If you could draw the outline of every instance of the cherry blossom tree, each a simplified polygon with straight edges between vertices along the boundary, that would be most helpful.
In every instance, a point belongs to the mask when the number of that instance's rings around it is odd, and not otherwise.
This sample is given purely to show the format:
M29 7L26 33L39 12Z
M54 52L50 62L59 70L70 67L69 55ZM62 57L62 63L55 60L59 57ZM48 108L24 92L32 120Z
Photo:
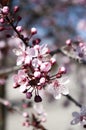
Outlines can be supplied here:
M76 63L76 64L84 66L86 65L86 44L84 38L80 37L77 32L78 29L83 29L84 27L79 23L76 30L72 25L74 21L70 18L68 14L68 10L69 6L74 7L78 5L85 8L84 5L86 2L85 0L63 1L57 1L47 0L49 1L41 0L28 0L19 2L15 5L17 1L1 0L0 3L0 86L5 87L6 82L9 77L9 74L13 73L13 89L19 89L18 94L22 93L25 95L25 99L22 101L21 106L13 105L11 102L4 98L0 97L0 103L5 107L11 112L15 112L21 115L24 119L23 126L31 128L34 130L45 130L49 129L45 127L44 123L46 123L47 115L46 111L40 103L42 104L44 95L47 99L46 94L50 99L57 100L61 100L61 97L66 97L68 102L69 100L76 105L80 109L80 113L75 110L72 114L74 118L70 123L71 125L80 124L82 128L86 128L86 105L81 102L77 101L73 96L69 90L70 76L69 78L68 73L72 73L71 69L71 65ZM63 11L69 18L67 22L72 22L65 26L64 22L60 23L60 15L64 16ZM29 113L25 111L28 107L35 111ZM83 77L81 77L81 82L79 83L83 84ZM52 44L47 44L50 40ZM62 29L60 24L64 25ZM85 14L83 12L83 19ZM39 29L41 33L39 35ZM70 34L71 37L69 37L69 32ZM45 32L43 31L45 27ZM49 41L47 41L47 37L48 39ZM27 2L29 5L28 7ZM56 59L55 57L56 54Z

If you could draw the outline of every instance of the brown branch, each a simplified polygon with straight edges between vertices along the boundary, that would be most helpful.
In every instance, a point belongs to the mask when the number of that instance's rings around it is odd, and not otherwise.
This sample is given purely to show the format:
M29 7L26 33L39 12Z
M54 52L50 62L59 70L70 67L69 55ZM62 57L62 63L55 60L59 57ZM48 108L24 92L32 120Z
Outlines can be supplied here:
M74 99L71 95L66 95L65 97L69 100L71 101L77 106L81 108L82 106L79 102Z
M51 55L53 55L57 53L60 53L66 56L80 64L86 65L86 60L82 59L81 58L77 56L72 54L66 50L66 46L62 46L64 47L58 48L55 50L50 52Z
M82 61L80 57L72 54L68 52L65 48L66 48L64 45L61 49L61 53L70 58L71 59L72 59L79 63L82 63Z
M2 104L10 110L11 110L15 111L21 115L23 115L22 111L16 106L13 106L9 101L4 99L0 97L0 104Z
M0 70L0 76L7 75L16 71L20 69L22 67L20 66L14 66L12 67Z

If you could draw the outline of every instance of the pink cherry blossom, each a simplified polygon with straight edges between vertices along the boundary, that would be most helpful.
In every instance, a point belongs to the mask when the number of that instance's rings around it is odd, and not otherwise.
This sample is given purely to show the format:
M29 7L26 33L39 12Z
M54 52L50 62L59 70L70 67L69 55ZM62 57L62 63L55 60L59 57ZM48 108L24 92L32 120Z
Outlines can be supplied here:
M45 62L41 64L40 69L41 71L46 72L50 71L51 67L52 67L50 62Z
M60 79L56 79L53 81L52 82L49 86L48 84L48 91L53 94L54 98L56 99L60 99L62 94L64 95L68 95L69 93L69 91L67 85L69 81L70 80L66 78L62 78Z
M4 6L2 9L2 12L7 15L9 12L9 7L8 6Z
M73 125L80 123L83 127L86 126L86 106L82 106L80 110L80 112L73 112L72 115L74 118L71 122L72 126Z
M28 77L26 73L25 74L24 70L20 70L19 69L18 74L14 75L14 85L12 86L16 87L20 85L21 85L21 89L23 84L24 88L28 83L28 81L27 77Z

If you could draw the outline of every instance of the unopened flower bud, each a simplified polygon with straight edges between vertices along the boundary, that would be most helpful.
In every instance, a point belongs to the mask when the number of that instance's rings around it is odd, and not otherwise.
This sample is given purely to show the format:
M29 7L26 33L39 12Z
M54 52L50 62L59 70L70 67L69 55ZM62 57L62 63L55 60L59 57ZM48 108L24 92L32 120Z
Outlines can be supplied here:
M26 98L30 99L32 97L32 93L30 92L26 92Z
M59 73L64 74L66 73L66 68L65 67L61 67L59 70Z
M50 60L51 64L52 64L56 63L56 59L52 57Z
M29 116L27 112L23 112L23 115L25 118Z
M57 73L56 76L56 78L61 78L63 76L59 73Z
M31 29L31 34L33 35L37 33L37 29L34 27L32 28Z
M4 18L0 18L0 23L4 23Z
M40 43L42 41L38 38L32 41L33 45L36 45Z
M66 45L71 46L71 39L67 39L69 40L66 40Z
M14 10L15 13L19 11L19 6L15 6L13 10Z
M37 94L34 98L34 101L37 102L41 102L42 100L42 98L38 95Z
M4 105L8 107L10 107L10 105L11 105L9 101L4 101Z
M2 26L0 26L0 31L2 31L6 29Z
M20 16L18 16L17 19L19 21L23 18Z
M80 42L79 45L79 47L83 47L84 45L85 44Z
M29 121L26 120L23 124L23 126L29 127L30 125Z
M9 7L8 6L4 6L2 10L3 14L6 14L6 16L9 12Z
M45 83L45 78L43 76L41 79L40 77L40 82L41 84Z
M22 26L17 26L16 29L19 33L20 32L22 31Z
M43 88L43 87L41 85L37 87L39 91L40 90Z
M35 71L34 73L34 77L39 78L41 74L40 71Z
M6 34L6 38L10 38L12 36L10 34Z

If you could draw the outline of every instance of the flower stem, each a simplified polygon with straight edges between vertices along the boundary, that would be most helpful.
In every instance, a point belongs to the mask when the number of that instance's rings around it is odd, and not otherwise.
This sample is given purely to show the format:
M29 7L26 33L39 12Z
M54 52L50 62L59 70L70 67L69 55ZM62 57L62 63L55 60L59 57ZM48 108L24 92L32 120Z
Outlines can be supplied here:
M10 25L17 34L18 36L23 42L27 47L28 45L28 44L23 37L16 29L16 28L12 22L12 20L11 22L8 16L6 16L6 19Z

